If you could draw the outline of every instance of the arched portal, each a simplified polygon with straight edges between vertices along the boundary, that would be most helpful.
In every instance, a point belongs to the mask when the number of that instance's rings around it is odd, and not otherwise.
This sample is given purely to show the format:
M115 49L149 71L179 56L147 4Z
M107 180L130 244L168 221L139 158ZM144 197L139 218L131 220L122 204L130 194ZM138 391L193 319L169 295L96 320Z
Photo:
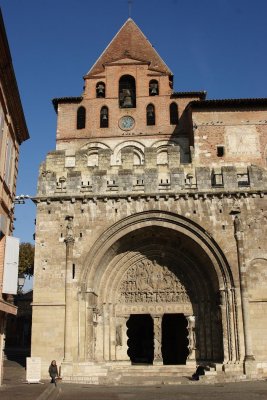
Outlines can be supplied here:
M190 360L220 362L227 360L235 360L239 357L236 301L230 271L225 258L216 244L200 227L185 218L168 213L155 212L137 214L119 222L103 234L88 254L87 263L81 283L85 297L92 312L91 319L94 323L89 325L85 342L85 358L98 361L103 360L111 361L130 360L127 324L131 326L131 332L135 332L133 320L138 321L139 327L144 314L150 316L153 326L153 363L160 362L181 364ZM172 359L167 343L168 334L178 355ZM170 337L170 330L176 331L176 336ZM176 324L183 327L179 333ZM132 342L136 340L131 336Z

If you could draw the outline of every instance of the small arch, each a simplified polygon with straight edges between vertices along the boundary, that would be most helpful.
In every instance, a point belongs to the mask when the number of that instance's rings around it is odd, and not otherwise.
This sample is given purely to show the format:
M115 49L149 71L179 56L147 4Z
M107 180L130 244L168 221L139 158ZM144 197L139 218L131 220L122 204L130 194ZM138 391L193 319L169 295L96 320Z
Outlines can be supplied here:
M146 109L146 121L148 126L155 125L155 108L153 104L149 104Z
M179 121L178 107L176 103L174 102L172 103L171 103L169 108L170 112L170 124L173 125L177 125Z
M111 148L107 145L101 142L91 142L87 143L80 148L80 150L92 150L96 149L98 151L100 149L109 149Z
M157 80L153 79L154 80L150 80L149 85L149 96L152 96L159 95L159 84Z
M167 148L165 149L161 149L161 150L157 152L157 165L167 165L168 163L168 157Z
M133 76L129 75L124 75L120 78L119 83L119 104L120 108L135 108L136 106L136 88L135 79Z
M134 154L134 163L135 165L139 165L143 164L144 160L144 145L137 141L127 141L119 144L114 148L113 153L111 156L111 165L121 165L121 152L122 148L129 147L133 148Z
M96 98L105 98L105 83L103 82L98 82L96 85Z
M84 129L86 124L86 111L85 107L81 106L80 106L77 111L77 129Z
M107 106L103 106L101 109L100 114L100 128L107 128L109 124L109 115L108 108Z
M87 166L92 167L98 166L99 159L98 152L99 151L92 151L88 153L87 164Z

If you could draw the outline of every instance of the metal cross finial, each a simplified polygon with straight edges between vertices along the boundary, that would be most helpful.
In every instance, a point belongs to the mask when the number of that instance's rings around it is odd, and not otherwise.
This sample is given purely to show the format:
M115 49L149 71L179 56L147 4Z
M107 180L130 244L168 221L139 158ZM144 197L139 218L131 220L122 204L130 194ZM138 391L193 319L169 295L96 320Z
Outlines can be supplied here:
M132 6L133 0L128 0L128 7L129 19L131 16Z

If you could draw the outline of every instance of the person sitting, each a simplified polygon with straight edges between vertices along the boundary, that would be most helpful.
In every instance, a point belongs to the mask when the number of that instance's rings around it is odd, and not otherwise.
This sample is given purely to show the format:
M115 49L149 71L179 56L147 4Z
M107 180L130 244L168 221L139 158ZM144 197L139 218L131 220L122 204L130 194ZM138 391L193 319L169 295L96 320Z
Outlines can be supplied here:
M196 369L196 371L192 376L192 380L197 380L195 381L199 380L199 376L204 375L205 375L205 368L203 366L199 365L198 365Z

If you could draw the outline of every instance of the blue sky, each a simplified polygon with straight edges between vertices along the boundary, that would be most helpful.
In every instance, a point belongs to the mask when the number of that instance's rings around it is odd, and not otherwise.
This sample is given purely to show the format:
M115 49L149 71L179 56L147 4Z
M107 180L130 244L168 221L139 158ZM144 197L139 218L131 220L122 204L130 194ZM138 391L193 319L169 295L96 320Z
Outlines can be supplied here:
M104 0L97 2L86 0L0 0L21 97L28 127L31 138L21 146L17 194L35 195L39 165L44 158L47 152L55 148L56 116L51 101L53 97L78 96L82 93L83 77L129 16L127 0ZM207 90L209 99L216 98L252 98L267 97L267 53L266 49L267 29L267 0L261 0L133 0L132 17L159 53L174 74L174 91ZM16 206L16 222L14 235L20 237L22 241L31 241L34 230L35 207L30 201L23 205Z

